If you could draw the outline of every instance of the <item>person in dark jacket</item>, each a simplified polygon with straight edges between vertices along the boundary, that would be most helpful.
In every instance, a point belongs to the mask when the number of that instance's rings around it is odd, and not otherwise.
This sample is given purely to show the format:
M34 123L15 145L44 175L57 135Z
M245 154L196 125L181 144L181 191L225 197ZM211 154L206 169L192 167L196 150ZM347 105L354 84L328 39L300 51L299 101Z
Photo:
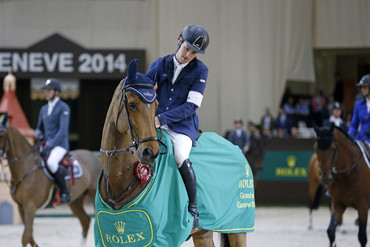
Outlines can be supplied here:
M177 50L172 54L159 58L151 64L147 74L156 84L157 97L159 104L156 114L155 121L156 128L160 127L168 133L173 143L175 159L186 188L189 199L189 204L188 209L194 219L193 224L193 228L198 228L199 222L199 215L197 209L197 203L196 196L197 192L196 181L196 177L189 156L191 149L195 142L199 134L199 120L196 111L201 105L208 75L208 68L204 63L197 59L198 54L204 54L209 42L209 34L203 26L191 24L183 29L178 38L177 45Z
M250 136L247 132L246 129L243 128L243 122L241 118L239 117L237 117L234 121L234 130L231 131L228 135L228 140L235 145L240 146L238 147L242 150L243 154L246 154L248 152L250 144Z
M61 86L58 80L51 78L45 82L43 87L46 100L49 102L42 107L39 114L36 130L36 137L39 141L46 142L42 152L42 156L48 156L47 161L47 165L53 176L60 190L60 203L70 203L70 194L64 179L64 173L58 165L69 149L69 142L68 137L70 114L70 109L68 105L58 97L61 91Z

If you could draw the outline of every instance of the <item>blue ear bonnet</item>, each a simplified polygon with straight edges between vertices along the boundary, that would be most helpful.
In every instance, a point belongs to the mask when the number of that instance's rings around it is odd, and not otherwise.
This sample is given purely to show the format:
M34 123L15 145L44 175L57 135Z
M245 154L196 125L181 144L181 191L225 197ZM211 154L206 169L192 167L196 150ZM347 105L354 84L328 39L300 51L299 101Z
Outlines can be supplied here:
M157 95L153 87L154 87L154 82L147 76L141 73L137 73L137 59L134 59L129 63L127 76L125 82L123 86L125 91L131 91L138 95L143 101L149 104L153 103L156 99Z

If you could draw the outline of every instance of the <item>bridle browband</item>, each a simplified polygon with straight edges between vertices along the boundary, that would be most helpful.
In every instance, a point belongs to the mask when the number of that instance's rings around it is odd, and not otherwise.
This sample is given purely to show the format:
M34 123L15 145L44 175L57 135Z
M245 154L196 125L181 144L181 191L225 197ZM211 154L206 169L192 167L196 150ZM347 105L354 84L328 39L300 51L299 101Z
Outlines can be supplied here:
M131 88L153 88L153 85L143 84L126 85L126 77L123 82L122 89L122 93L120 102L115 122L116 128L118 125L118 121L120 114L123 105L127 118L131 139L130 146L126 148L122 149L105 150L101 149L99 151L107 155L107 164L106 173L104 179L105 184L108 203L113 207L116 205L121 205L126 203L130 201L143 191L146 186L151 180L152 175L141 189L131 197L123 201L117 202L115 200L121 197L125 193L130 190L137 180L136 175L128 187L124 190L118 195L113 197L112 196L109 190L109 183L108 179L109 167L109 163L110 159L113 154L117 157L117 154L123 152L128 152L133 155L138 148L141 143L152 141L156 141L162 144L165 148L165 154L167 151L167 147L161 140L162 132L160 133L160 137L154 136L149 137L140 139L134 126L130 115L128 109L126 96L126 92ZM153 169L150 164L150 174L153 175Z

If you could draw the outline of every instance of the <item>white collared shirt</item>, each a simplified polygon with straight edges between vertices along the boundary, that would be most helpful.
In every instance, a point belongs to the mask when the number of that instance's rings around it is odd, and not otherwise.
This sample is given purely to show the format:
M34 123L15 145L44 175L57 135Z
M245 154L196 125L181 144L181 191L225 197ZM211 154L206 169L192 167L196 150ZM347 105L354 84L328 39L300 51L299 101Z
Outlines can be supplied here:
M367 112L370 112L370 99L366 98L367 110Z
M52 111L56 104L59 100L59 98L57 95L55 99L53 102L49 101L48 102L48 116L50 116L52 112Z
M175 81L182 70L188 63L182 64L181 64L177 61L175 56L173 56L174 68L174 72L172 80L172 84L174 84Z

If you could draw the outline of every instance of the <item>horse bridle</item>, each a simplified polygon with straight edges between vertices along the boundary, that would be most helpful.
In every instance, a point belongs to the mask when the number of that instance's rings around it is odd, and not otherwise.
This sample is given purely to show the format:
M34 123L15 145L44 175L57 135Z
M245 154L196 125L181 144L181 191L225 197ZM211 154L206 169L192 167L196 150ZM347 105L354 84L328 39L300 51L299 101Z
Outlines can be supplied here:
M15 185L11 180L8 185L11 189L11 193L15 194L17 189L22 182L31 174L38 169L42 168L42 166L38 165L37 158L37 156L34 156L35 165L34 165L32 169L24 174ZM0 158L0 162L3 170L4 166L2 162L5 158L6 150L6 146L9 141L10 143L10 140L8 136L8 132L7 127L1 126L0 128L0 132L3 131L6 135L5 134L6 139L4 142L4 144L0 150L1 152ZM25 157L35 152L39 148L39 144L38 144L31 146L31 149L24 153L11 159L8 159L8 163L15 163Z
M333 154L331 162L331 169L326 170L322 170L320 164L319 166L319 170L320 174L325 175L335 174L339 174L346 173L357 167L359 165L360 161L356 162L355 164L350 167L345 169L341 169L337 170L334 165L335 160L337 156L338 150L338 144L335 138L333 137L317 137L317 139L331 140L332 143L333 141L335 146L336 147L332 148L331 147Z
M112 198L111 194L109 190L109 183L108 178L110 157L114 154L116 157L119 152L129 152L130 154L134 154L142 143L152 141L156 141L162 144L165 148L165 154L167 151L167 147L161 140L162 132L160 132L160 137L154 136L149 137L140 139L138 135L135 127L132 122L130 114L128 110L126 95L127 90L130 88L134 88L138 87L143 88L153 88L153 85L144 84L126 85L126 79L124 79L122 87L122 93L120 103L119 105L115 123L118 127L118 121L123 104L128 122L129 130L131 138L131 142L129 147L123 149L119 149L107 150L100 149L100 152L106 154L107 158L107 165L106 172L104 180L106 188L106 192L108 200L108 203L112 206L124 204L130 201L143 191L143 190L150 181L152 179L148 179L148 180L137 193L131 197L125 200L119 202L115 202L115 199L119 198L126 192L130 190L137 180L136 175L128 187L124 190L118 195ZM150 165L150 173L152 178L153 170L152 165Z

